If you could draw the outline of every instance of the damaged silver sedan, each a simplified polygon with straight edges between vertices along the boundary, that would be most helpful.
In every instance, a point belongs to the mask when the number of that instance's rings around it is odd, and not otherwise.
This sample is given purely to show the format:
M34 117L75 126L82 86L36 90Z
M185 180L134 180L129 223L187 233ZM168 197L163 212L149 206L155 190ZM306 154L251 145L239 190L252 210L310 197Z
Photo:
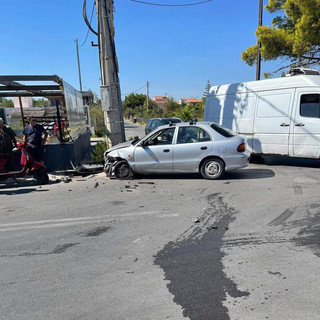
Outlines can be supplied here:
M165 125L160 127L140 140L136 140L123 143L114 146L106 151L104 155L105 164L103 169L110 178L127 179L134 177L135 174L174 173L194 173L199 172L204 178L213 180L221 178L225 171L242 168L248 166L250 154L247 150L244 138L233 132L213 122L190 122Z

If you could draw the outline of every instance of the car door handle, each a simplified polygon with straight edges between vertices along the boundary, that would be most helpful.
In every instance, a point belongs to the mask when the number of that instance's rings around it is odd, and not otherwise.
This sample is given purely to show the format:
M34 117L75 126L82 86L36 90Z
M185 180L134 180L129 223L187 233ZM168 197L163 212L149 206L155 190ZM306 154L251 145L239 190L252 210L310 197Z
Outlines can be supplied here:
M281 123L280 126L283 127L288 127L290 125L287 123Z
M305 126L305 124L303 123L296 123L295 126L302 127L300 126Z
M207 148L208 147L205 146L201 147L201 150L206 150Z
M163 152L170 152L170 149L164 149Z

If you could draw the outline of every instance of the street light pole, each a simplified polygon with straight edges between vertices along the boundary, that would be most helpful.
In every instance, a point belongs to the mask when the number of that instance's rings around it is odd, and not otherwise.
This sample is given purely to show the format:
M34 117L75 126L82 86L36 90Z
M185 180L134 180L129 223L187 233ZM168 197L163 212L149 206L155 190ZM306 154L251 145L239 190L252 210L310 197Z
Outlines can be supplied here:
M79 78L80 92L82 92L82 85L81 76L80 63L79 52L78 43L78 39L76 38L75 40L77 55L78 70Z
M147 81L146 84L146 88L147 102L147 111L149 108L149 81Z
M121 94L118 73L118 65L115 48L114 37L113 12L113 0L96 0L98 23L98 38L99 54L101 77L101 85L100 89L102 110L104 111L104 119L107 131L107 144L114 145L125 141L124 121L123 120Z
M258 39L257 48L257 63L256 76L256 80L260 80L261 66L261 43ZM258 26L262 26L262 22L263 6L263 0L259 0L259 17Z

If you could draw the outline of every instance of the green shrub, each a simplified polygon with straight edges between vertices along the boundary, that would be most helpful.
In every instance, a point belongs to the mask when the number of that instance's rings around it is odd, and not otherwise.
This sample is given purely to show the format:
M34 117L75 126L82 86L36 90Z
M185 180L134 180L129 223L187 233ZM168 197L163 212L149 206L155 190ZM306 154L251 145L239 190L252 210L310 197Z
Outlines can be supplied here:
M107 150L107 146L106 142L102 141L98 143L97 143L91 153L91 156L94 161L94 162L99 163L103 163L104 161L103 155L106 150Z

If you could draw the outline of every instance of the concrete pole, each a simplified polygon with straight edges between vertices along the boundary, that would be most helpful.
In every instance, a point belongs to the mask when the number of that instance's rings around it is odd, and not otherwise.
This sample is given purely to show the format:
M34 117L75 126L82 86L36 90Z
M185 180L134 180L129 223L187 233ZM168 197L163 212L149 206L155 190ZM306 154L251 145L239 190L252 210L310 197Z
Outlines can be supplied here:
M261 66L261 55L260 48L261 50L261 45L260 41L258 41L257 46L257 63L256 76L256 80L260 80ZM263 0L259 0L259 17L258 26L262 26L262 22L263 4Z
M101 85L100 89L101 93L101 101L102 109L104 112L104 119L107 131L107 145L114 145L125 141L125 136L120 87L118 72L118 64L115 50L113 16L113 0L96 0L98 23L98 38L99 54L101 77Z

